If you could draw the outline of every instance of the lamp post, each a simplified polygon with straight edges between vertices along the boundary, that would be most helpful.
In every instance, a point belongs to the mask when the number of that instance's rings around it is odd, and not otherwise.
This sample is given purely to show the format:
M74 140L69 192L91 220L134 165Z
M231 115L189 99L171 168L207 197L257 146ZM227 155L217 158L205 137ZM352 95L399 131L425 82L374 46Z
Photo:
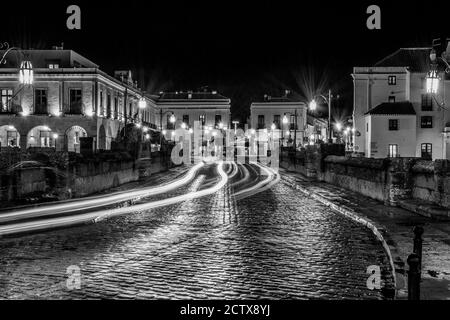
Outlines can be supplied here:
M163 116L169 113L171 113L171 115L169 119L169 120L173 125L176 121L176 120L175 116L173 112L168 110L168 111L163 112L162 108L161 110L160 108L160 132L161 134L163 131L163 123L162 125ZM160 133L160 147L161 147L162 143L162 136Z
M426 77L426 91L428 94L432 94L433 97L438 106L445 109L445 102L440 103L436 98L438 91L440 82L440 78L438 72L438 62L441 61L445 66L445 73L450 73L450 65L448 61L450 57L450 40L446 49L441 55L442 56L438 56L434 47L436 43L439 39L433 39L433 48L430 53L430 69Z
M331 143L332 143L331 125L331 104L333 96L332 97L331 88L328 92L328 97L324 96L326 95L319 94L321 95L316 95L312 100L309 105L309 109L312 111L314 111L317 107L317 103L315 100L316 97L321 97L328 105L328 142Z

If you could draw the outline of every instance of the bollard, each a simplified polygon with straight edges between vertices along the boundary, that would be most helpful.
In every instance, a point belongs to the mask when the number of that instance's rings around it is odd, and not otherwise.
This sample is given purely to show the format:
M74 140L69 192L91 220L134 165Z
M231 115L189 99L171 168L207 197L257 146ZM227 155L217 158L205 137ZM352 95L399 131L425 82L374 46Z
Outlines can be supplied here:
M421 277L419 267L420 258L417 254L413 253L408 256L407 260L408 266L409 264L408 277L408 300L420 300L420 279Z
M415 226L413 230L415 236L414 237L413 253L417 254L419 257L419 272L421 271L422 267L422 245L423 241L422 236L424 232L424 231L423 227L419 226Z

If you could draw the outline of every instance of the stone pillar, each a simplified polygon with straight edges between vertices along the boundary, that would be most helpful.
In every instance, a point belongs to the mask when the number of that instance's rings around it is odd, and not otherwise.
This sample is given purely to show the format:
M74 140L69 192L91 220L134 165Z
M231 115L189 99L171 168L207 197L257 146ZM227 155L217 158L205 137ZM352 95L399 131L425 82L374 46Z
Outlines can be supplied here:
M387 182L386 186L387 190L386 193L387 195L386 204L392 206L397 206L399 201L406 199L411 198L412 194L412 188L413 184L412 177L412 167L415 162L415 158L391 158L387 170Z

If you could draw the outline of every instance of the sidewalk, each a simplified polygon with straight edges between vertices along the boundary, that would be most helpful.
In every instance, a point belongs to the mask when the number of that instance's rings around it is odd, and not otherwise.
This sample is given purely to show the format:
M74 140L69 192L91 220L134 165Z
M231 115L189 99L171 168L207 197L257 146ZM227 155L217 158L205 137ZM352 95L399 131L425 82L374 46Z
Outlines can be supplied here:
M407 299L406 259L413 249L413 226L420 225L424 228L423 241L423 256L421 292L421 299L426 300L433 299L450 300L450 222L438 221L398 207L388 207L379 202L340 187L321 182L311 181L300 174L280 168L280 173L289 172L289 176L284 174L283 178L306 194L343 213L373 229L374 233L379 233L379 238L384 239L384 244L390 254L396 271L397 295L398 299Z

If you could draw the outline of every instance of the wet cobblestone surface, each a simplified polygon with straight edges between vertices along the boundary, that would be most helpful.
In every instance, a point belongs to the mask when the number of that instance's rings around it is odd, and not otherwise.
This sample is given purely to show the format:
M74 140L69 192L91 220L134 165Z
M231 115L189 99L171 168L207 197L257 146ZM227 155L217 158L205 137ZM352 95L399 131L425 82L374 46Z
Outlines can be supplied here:
M381 265L385 285L392 285L387 258L380 244L370 231L313 200L305 197L283 180L269 190L236 202L233 197L231 184L211 196L188 201L178 204L103 221L102 223L0 240L0 298L33 299L82 299L86 298L143 299L303 299L380 299L387 298L379 291L366 289L367 267L371 265ZM205 168L189 185L163 197L199 190L209 180L214 181L217 172L212 168ZM67 268L73 264L81 269L81 290L70 290L66 288ZM164 175L158 181L170 180L170 175Z

